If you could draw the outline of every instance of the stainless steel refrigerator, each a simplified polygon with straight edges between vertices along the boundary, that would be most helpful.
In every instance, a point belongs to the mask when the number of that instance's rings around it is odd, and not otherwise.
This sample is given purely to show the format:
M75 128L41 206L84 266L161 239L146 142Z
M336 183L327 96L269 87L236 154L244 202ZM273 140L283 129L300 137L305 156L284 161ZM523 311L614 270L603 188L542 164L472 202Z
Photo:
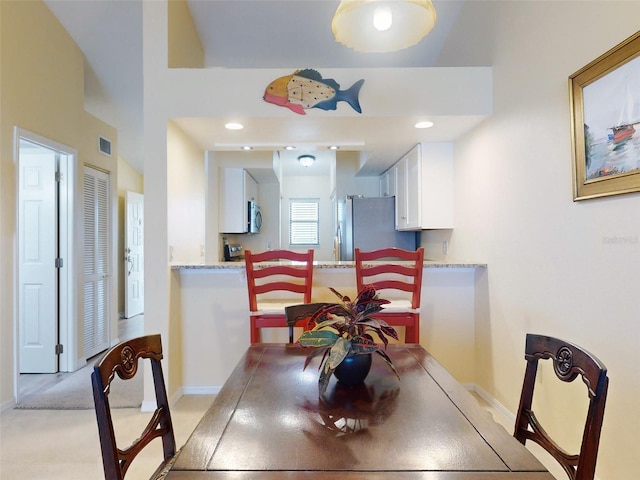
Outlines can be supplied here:
M359 248L366 251L389 247L396 247L408 250L416 250L418 240L417 232L401 231L395 231L395 197L366 198L357 196L349 196L339 200L337 208L337 227L334 252L336 260L345 261L354 260L354 249Z

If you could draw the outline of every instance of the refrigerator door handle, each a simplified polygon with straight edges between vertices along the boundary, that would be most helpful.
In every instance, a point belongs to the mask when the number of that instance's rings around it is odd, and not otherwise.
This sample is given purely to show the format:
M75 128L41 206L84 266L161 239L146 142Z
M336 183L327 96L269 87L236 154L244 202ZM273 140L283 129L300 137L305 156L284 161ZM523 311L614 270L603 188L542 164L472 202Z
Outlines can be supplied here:
M333 252L334 260L336 261L340 261L341 259L340 238L337 234L334 238Z

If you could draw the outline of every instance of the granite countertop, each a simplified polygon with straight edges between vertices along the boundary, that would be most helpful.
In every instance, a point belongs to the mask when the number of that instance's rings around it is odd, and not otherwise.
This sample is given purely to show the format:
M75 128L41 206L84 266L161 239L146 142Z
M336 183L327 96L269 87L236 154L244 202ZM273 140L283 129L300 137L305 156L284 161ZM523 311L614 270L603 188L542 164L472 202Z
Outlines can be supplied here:
M174 264L170 266L172 270L188 271L189 270L234 270L245 269L245 265L244 261L232 261L228 262L214 262L206 264ZM450 262L444 261L424 260L424 268L487 268L486 264L470 262ZM351 261L314 261L314 267L324 269L346 269L355 268L355 262ZM376 262L369 262L372 264L378 263Z

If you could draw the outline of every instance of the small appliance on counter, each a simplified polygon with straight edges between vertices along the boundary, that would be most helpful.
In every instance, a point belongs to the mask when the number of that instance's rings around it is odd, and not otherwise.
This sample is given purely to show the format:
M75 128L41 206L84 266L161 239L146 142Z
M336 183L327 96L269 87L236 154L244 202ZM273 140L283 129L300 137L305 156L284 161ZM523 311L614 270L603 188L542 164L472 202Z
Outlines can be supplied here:
M238 244L224 244L224 261L241 261L244 254L244 249L242 245Z

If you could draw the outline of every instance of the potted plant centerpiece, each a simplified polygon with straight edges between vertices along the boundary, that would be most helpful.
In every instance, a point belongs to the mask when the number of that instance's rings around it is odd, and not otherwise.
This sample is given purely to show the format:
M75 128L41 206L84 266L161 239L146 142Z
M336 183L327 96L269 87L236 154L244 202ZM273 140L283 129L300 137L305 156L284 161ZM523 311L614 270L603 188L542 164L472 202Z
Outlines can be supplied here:
M364 286L354 301L331 288L329 289L340 299L340 303L326 304L312 314L308 324L315 324L314 328L304 332L299 339L300 346L314 348L305 361L305 369L313 358L321 355L319 386L321 396L325 392L332 374L335 374L339 381L348 384L357 384L362 382L368 373L371 365L371 353L378 353L398 377L398 373L385 350L388 343L387 336L397 340L398 336L394 328L383 321L375 318L375 313L383 309L383 305L391 302L379 297L374 287ZM375 342L372 333L376 334L382 342L381 344ZM359 364L361 368L360 374L352 372Z

